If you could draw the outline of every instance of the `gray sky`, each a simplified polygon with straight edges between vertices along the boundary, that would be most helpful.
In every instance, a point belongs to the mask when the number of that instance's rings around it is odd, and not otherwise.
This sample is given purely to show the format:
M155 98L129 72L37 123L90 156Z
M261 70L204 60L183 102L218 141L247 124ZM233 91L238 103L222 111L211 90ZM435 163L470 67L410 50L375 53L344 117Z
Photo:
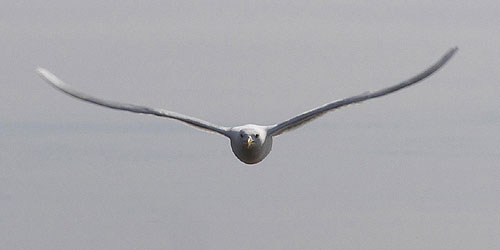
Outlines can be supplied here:
M3 86L0 97L0 241L4 249L500 249L500 176L499 159L500 56L499 1L276 1L268 2L218 1L53 1L6 1L0 10L0 82ZM233 156L227 139L193 129L175 121L109 110L72 99L47 86L33 71L36 66L44 66L78 89L108 99L170 109L226 126L276 123L326 102L393 84L421 71L454 45L461 50L444 68L421 84L390 96L337 110L297 130L275 138L272 154L255 167L242 164Z

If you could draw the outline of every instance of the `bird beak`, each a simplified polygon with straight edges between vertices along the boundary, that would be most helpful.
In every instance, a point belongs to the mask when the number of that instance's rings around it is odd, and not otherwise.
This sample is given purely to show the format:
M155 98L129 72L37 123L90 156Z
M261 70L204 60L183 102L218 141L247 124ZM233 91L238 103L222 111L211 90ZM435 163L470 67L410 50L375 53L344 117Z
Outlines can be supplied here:
M247 140L247 149L249 149L252 145L254 141L254 140L249 136Z

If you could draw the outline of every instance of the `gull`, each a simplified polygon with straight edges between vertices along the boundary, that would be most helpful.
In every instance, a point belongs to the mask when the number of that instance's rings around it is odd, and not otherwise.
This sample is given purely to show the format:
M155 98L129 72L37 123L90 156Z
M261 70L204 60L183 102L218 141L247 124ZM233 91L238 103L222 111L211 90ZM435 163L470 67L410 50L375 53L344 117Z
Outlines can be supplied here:
M283 133L299 127L328 112L350 104L359 103L374 98L381 97L412 85L424 79L432 74L442 67L459 49L456 47L450 49L435 63L420 73L398 84L372 92L366 92L362 94L334 101L305 112L285 121L272 125L265 126L252 124L232 127L219 126L203 120L174 112L168 110L117 102L102 99L77 91L44 68L37 67L36 71L44 80L57 89L75 98L112 109L127 111L135 113L148 114L177 120L200 129L219 134L229 138L232 151L239 160L247 164L255 164L261 162L270 152L272 148L273 137L277 136Z

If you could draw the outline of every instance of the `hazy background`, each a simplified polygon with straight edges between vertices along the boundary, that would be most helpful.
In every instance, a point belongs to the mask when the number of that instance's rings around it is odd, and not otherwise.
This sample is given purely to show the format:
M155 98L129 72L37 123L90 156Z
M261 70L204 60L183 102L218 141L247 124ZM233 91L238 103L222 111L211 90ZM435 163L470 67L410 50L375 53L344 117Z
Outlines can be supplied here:
M3 1L0 10L0 240L1 249L500 249L500 111L500 14L499 0L462 1L190 1L53 1ZM227 126L250 123L273 124L329 101L400 82L428 66L454 45L461 50L442 70L417 86L383 98L335 111L300 129L275 138L273 151L260 165L246 166L233 157L227 138L192 129L176 121L115 111L78 101L55 91L34 73L35 66L44 66L78 89L108 99L165 108Z

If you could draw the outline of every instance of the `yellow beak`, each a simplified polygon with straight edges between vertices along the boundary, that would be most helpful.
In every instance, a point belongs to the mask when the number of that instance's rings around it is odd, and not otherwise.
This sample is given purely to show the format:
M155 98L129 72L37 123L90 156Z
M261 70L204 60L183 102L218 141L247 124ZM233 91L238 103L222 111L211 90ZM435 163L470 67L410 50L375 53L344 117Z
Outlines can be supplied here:
M251 144L255 141L250 137L248 137L247 142L247 149L248 149L253 145Z

